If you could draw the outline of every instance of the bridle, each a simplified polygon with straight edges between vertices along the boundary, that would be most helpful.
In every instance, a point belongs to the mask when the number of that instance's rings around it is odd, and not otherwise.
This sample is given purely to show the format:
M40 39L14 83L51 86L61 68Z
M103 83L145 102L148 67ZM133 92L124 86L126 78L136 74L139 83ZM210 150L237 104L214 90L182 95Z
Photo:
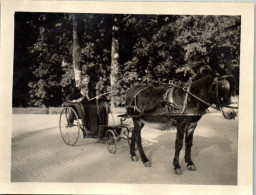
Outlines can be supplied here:
M213 86L215 83L215 86L216 102L217 100L216 104L217 102L216 107L218 107L221 111L223 107L237 109L239 108L237 107L226 105L222 105L221 101L220 103L219 91L220 87L219 88L221 80L225 80L226 78L230 78L232 79L234 83L236 83L235 79L233 75L226 75L222 76L216 77L214 79Z
M223 112L222 108L225 107L233 109L238 109L238 107L230 106L226 105L222 105L219 98L219 85L221 80L228 78L232 78L234 82L236 82L234 76L232 75L226 75L222 76L218 76L214 78L214 81L212 85L213 87L215 83L215 92L216 96L217 104L215 104L215 105L208 102L207 102L196 95L190 92L190 91L187 86L182 88L184 92L185 92L201 102L218 111L221 111L223 114Z

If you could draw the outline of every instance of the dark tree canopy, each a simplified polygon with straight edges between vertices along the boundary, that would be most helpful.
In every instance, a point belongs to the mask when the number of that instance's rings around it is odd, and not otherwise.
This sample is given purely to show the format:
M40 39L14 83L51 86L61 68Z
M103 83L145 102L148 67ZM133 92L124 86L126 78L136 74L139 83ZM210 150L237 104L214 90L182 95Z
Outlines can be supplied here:
M81 70L89 75L99 93L107 91L110 86L111 43L113 34L113 26L115 25L116 31L114 35L119 43L119 58L118 89L120 96L114 100L117 106L122 106L124 102L124 92L136 82L162 84L174 79L185 82L201 74L203 70L207 67L220 74L226 73L233 74L239 82L241 17L237 16L186 16L164 15L149 15L77 14L78 32L81 48ZM72 22L71 15L66 13L26 13L16 12L15 17L14 76L13 91L13 106L60 106L64 99L71 91L74 86L74 74L72 66Z

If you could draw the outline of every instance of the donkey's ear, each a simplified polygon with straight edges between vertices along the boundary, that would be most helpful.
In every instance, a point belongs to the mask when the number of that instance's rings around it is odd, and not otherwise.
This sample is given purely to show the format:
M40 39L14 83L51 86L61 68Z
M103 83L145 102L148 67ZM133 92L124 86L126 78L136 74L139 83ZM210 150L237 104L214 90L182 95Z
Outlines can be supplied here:
M210 67L212 66L206 65L205 65L205 67L208 71L212 71L214 70Z
M207 65L204 65L204 66L200 68L200 73L202 74L206 74L213 73L213 68L212 70L211 66Z

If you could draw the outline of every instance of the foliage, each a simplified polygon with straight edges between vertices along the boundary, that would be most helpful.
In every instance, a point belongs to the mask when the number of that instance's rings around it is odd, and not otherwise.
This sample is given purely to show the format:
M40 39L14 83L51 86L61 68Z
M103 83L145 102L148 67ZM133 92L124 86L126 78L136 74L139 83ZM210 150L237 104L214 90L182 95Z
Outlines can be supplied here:
M119 106L124 104L125 91L136 83L150 83L157 84L166 83L170 80L176 80L187 81L200 75L205 67L210 67L215 71L221 74L227 72L235 75L237 80L239 79L240 32L241 20L240 16L185 16L163 15L135 15L89 14L76 14L78 21L78 35L80 40L82 73L89 74L97 91L103 93L110 89L111 54L112 30L114 24L117 30L115 37L119 43L119 64L118 83L116 83L118 94L115 99L115 105ZM13 106L59 106L75 85L72 64L72 22L70 14L58 13L15 13L15 50L14 65Z
M218 16L185 16L178 19L175 26L175 31L181 33L176 33L177 38L175 40L175 44L179 45L183 45L185 52L184 56L185 64L181 67L176 70L177 73L182 72L187 73L191 75L199 73L200 67L208 65L215 71L220 73L227 72L233 72L239 65L240 43L240 17Z

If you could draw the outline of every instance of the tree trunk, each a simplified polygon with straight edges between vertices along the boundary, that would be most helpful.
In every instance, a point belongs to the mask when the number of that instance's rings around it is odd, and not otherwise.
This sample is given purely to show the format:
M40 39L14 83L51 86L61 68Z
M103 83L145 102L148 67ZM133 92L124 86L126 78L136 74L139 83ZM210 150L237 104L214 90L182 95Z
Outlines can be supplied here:
M118 28L119 27L113 26L112 31L112 38L111 55L111 67L110 82L112 90L116 90L117 89L118 81L119 66L118 63L119 53L118 55L119 50L119 46L118 39L117 41L115 34L116 36L116 30L117 32ZM111 97L111 108L114 108L115 98L115 97L113 94Z
M81 67L80 63L81 59L81 46L80 46L78 34L77 29L77 19L75 14L72 14L73 30L73 45L72 58L73 56L72 62L74 70L75 81L76 87L79 87L81 82Z

